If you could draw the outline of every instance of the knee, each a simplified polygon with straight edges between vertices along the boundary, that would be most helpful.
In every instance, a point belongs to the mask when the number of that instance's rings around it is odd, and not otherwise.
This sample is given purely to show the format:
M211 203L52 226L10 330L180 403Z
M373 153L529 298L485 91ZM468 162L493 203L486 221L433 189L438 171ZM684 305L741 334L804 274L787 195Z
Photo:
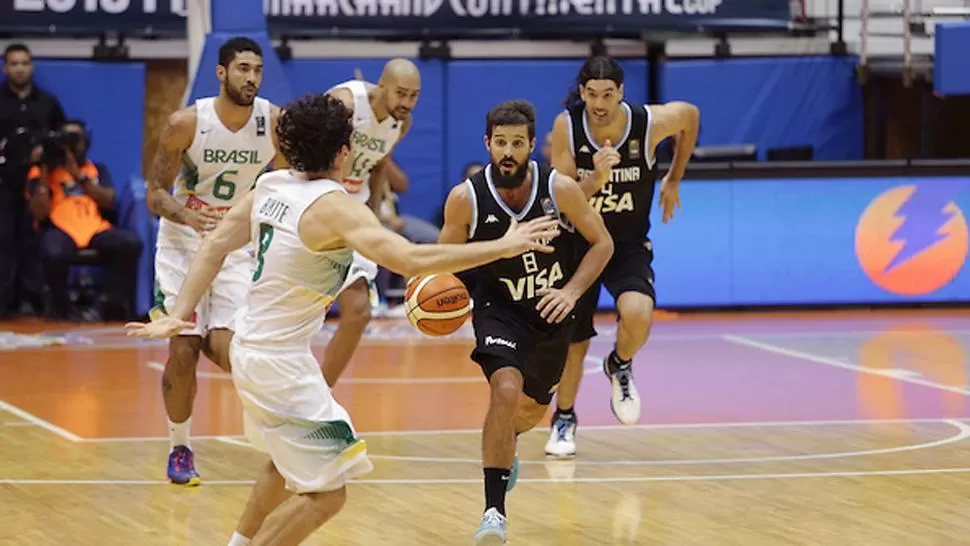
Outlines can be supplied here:
M513 368L505 368L495 372L490 379L491 395L491 403L493 407L513 409L517 406L522 387L522 378L518 371Z
M365 284L362 289L354 289L362 292L356 297L348 298L343 302L341 302L340 315L341 324L346 323L354 327L363 328L369 323L372 317L372 313L368 289Z
M166 372L180 376L194 374L201 349L201 341L195 338L189 337L176 337L171 340L169 348L169 358L166 364Z
M306 494L311 501L311 507L312 517L317 527L321 526L330 518L339 512L345 506L347 495L345 486L339 489L325 492Z
M636 294L635 297L627 298L622 307L618 305L620 320L624 325L638 329L648 329L652 322L653 302L648 296L641 294Z

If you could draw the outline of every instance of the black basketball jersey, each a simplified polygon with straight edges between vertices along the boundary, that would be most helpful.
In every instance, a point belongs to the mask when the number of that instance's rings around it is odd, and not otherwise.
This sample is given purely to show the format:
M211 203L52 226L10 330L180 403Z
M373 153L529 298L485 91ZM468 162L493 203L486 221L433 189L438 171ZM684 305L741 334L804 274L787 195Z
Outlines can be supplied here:
M499 260L476 268L475 304L489 302L500 303L520 308L526 319L544 322L535 308L541 297L535 293L543 288L561 288L570 279L575 267L575 242L568 232L574 231L572 225L559 212L552 189L556 171L531 161L529 167L532 171L532 188L530 196L522 211L517 214L502 199L492 181L490 164L467 180L473 199L473 217L470 227L469 242L500 239L507 231L513 216L521 223L546 215L554 215L560 219L560 235L548 243L556 250L552 253L527 252L519 256Z
M590 199L591 206L601 214L611 235L616 240L645 238L650 228L650 215L655 190L656 174L650 140L651 113L645 106L624 101L620 105L627 111L627 124L625 134L620 141L613 143L614 148L620 153L621 162L613 168L609 181ZM566 111L569 115L571 148L577 169L577 182L594 170L593 155L601 148L592 138L587 123L584 104L580 103Z

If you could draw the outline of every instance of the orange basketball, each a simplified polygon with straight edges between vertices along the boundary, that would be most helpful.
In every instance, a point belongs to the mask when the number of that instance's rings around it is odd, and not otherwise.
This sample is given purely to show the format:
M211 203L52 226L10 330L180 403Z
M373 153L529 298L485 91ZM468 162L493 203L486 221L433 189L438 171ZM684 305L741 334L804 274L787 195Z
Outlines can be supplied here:
M408 284L405 296L405 303L408 321L424 334L431 336L445 336L453 333L461 327L470 315L472 307L471 297L465 285L453 274L435 274L412 278Z

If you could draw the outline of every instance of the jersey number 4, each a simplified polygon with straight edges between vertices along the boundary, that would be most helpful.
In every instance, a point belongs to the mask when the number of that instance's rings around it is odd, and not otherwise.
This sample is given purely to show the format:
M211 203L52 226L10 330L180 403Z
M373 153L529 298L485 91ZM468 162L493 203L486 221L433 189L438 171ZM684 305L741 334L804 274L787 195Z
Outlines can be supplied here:
M261 276L263 271L265 254L267 251L273 238L274 232L273 226L268 224L262 223L260 227L258 239L258 247L256 259L257 263L253 273L252 281L258 280Z

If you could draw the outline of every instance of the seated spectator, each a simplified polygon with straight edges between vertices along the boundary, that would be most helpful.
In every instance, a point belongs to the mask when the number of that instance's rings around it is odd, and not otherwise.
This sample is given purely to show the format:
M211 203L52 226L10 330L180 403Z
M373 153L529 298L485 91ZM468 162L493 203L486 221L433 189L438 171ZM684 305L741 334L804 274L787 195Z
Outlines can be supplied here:
M50 318L76 320L76 310L70 309L67 288L69 269L81 249L95 249L110 268L112 275L102 299L102 317L108 320L127 320L133 318L137 266L143 243L134 232L114 227L105 217L114 209L115 193L106 169L100 168L87 157L88 138L84 121L67 120L59 133L54 133L45 140L40 161L29 170L27 188L30 210L40 229L41 255L44 266L44 277L50 291L47 313Z

